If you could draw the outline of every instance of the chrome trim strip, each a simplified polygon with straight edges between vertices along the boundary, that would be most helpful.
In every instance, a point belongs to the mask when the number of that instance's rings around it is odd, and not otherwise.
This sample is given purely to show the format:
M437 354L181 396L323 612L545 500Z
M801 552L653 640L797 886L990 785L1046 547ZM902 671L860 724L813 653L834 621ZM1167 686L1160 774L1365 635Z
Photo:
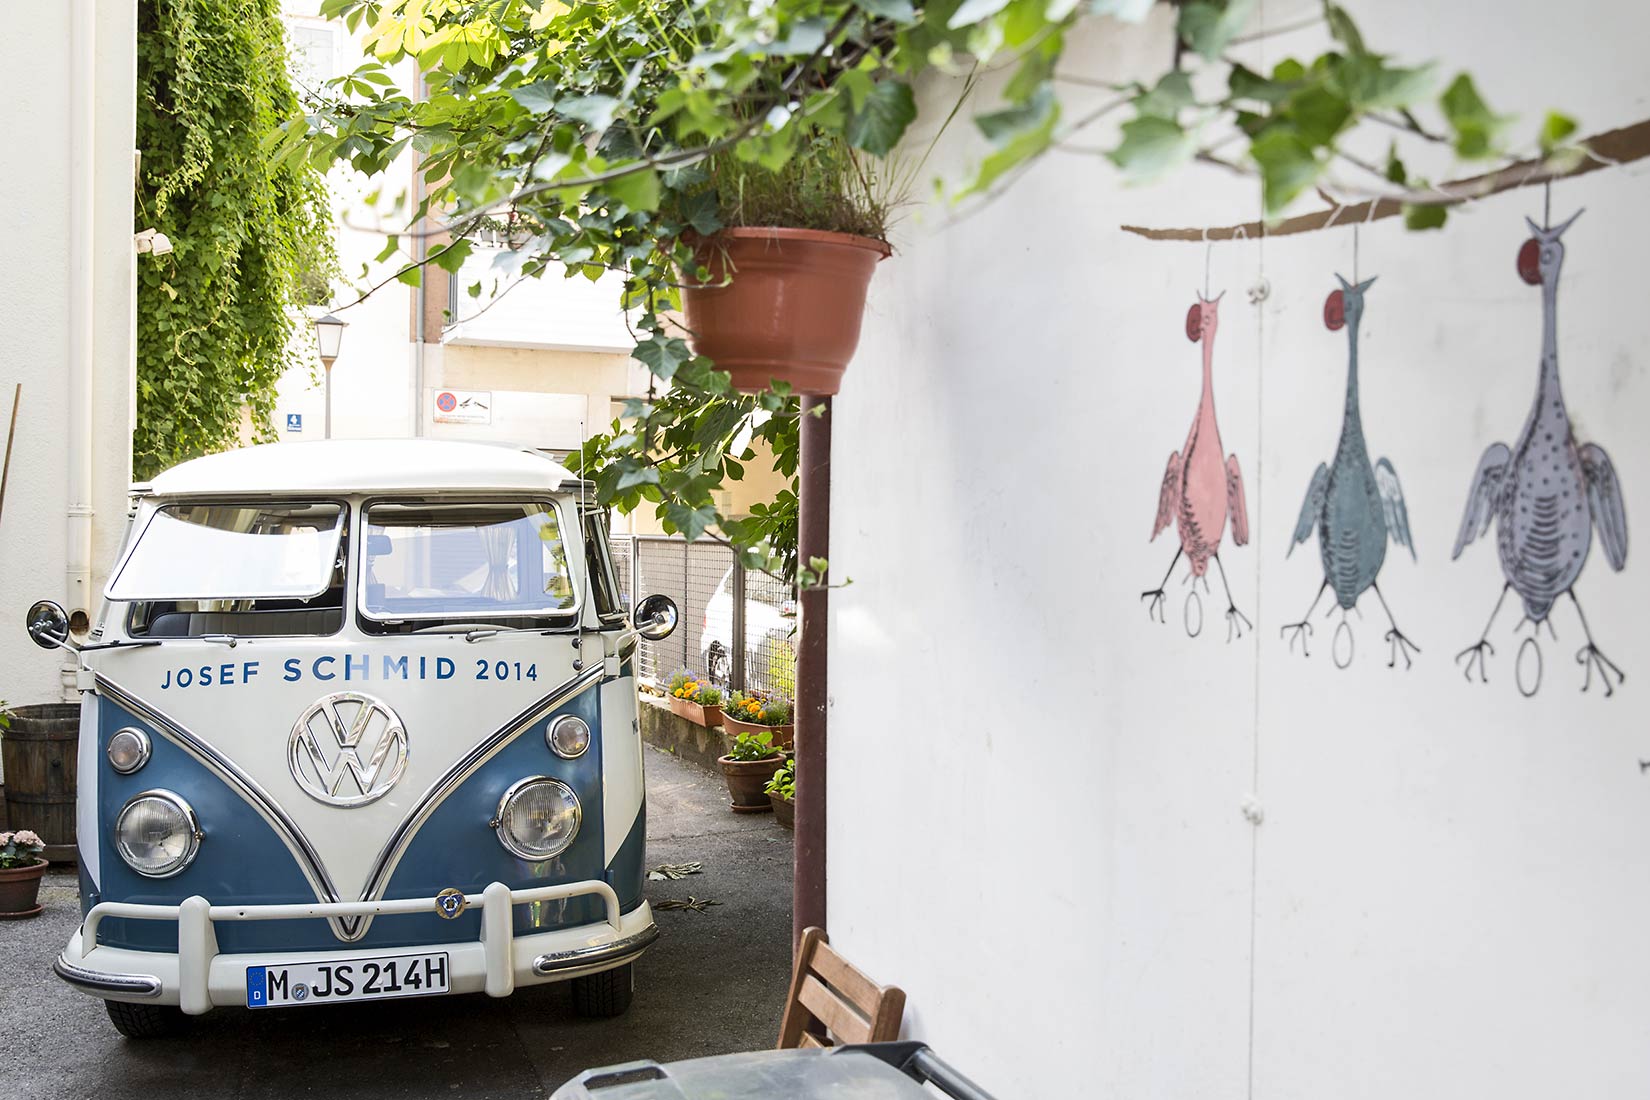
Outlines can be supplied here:
M69 963L61 955L52 963L52 971L60 979L73 986L94 993L109 993L148 998L158 998L162 992L162 982L157 978L149 975L110 973L91 970Z
M656 925L650 925L645 929L628 937L611 943L540 955L534 961L533 970L536 975L545 976L561 971L612 962L617 966L638 956L658 939L660 934Z
M230 785L274 827L298 860L319 901L336 903L341 900L317 853L301 830L276 801L251 778L215 749L189 732L177 722L99 673L96 678L98 690L131 713L146 721L179 747ZM328 918L338 939L348 942L359 938L366 930L360 918Z
M455 763L422 794L408 815L390 836L374 865L362 894L362 900L377 900L387 887L388 881L413 836L435 809L463 782L514 739L555 708L600 682L603 668L598 664L567 681L531 705L476 745Z

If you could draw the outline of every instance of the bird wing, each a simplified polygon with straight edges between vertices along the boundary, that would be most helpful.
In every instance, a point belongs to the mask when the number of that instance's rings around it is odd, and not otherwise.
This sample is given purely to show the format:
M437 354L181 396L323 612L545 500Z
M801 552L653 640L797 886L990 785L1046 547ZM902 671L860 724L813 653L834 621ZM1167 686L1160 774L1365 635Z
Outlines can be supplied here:
M1161 484L1159 501L1152 536L1154 540L1173 520L1180 500L1181 488L1182 456L1178 451L1171 452Z
M1388 534L1392 541L1409 549L1414 561L1416 556L1407 513L1407 508L1399 480L1394 468L1387 458L1381 457L1375 465L1374 475Z
M1244 488L1238 461L1235 454L1228 457L1226 468L1226 477L1228 512L1232 524L1233 540L1235 545L1247 545L1249 538L1249 528Z
M1599 445L1591 443L1579 448L1592 520L1598 532L1607 558L1615 571L1624 569L1628 548L1628 534L1623 500L1614 467L1606 452Z
M1321 462L1315 472L1303 503L1293 538L1286 556L1292 552L1294 545L1301 544L1307 541L1323 511L1329 479L1329 469L1327 464Z
M1507 472L1511 465L1512 453L1506 444L1498 442L1489 446L1484 453L1473 478L1462 522L1452 554L1452 560L1457 559L1464 548L1487 530L1495 514Z
M1398 472L1387 458L1381 458L1374 466L1374 490L1381 495L1381 509L1386 517L1386 532L1394 542L1409 549L1409 559L1416 560L1416 540L1409 532L1409 509L1404 504L1404 487L1398 483Z

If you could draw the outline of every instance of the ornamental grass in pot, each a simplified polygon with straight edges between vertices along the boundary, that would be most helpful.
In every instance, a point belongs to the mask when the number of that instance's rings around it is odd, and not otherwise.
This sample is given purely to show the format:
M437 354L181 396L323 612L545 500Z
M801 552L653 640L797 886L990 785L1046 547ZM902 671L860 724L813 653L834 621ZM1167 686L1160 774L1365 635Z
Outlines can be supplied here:
M782 169L772 171L725 153L709 160L707 192L713 194L722 228L712 235L689 238L699 270L683 276L682 300L688 336L695 351L729 373L736 389L756 391L780 381L799 394L833 395L858 344L868 286L877 263L892 253L886 239L892 192L881 173L885 163L855 150L839 136L810 132Z
M0 919L21 919L38 915L44 907L37 901L40 882L49 864L43 856L44 841L29 829L15 832L0 832Z
M717 760L727 781L732 809L737 813L754 813L767 812L773 809L766 788L778 765L783 761L783 752L774 742L772 733L765 731L757 734L745 733L737 735L728 753Z
M757 692L732 691L723 707L723 727L729 734L770 732L776 745L782 748L790 748L794 738L794 724L792 720L792 706L788 701Z
M782 767L775 771L765 787L777 822L784 828L794 830L795 766L795 758L788 758Z
M708 728L720 725L723 719L720 705L723 693L705 678L698 677L683 668L672 674L667 684L667 699L672 712L694 723Z

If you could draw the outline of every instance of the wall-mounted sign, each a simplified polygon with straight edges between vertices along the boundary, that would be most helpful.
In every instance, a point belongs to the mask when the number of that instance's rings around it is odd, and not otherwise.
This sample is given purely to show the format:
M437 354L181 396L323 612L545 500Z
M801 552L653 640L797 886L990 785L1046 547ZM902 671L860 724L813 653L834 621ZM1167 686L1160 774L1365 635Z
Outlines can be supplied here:
M491 424L493 397L491 392L478 391L439 390L434 393L432 416L433 421L437 423L476 424Z
M285 417L285 430L288 432L302 432L302 413L288 413Z

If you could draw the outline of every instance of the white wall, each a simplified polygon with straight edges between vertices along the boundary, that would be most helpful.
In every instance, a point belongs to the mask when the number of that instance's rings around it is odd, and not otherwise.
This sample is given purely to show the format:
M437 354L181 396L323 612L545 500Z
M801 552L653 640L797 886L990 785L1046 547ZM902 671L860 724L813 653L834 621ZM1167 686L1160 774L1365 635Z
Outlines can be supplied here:
M26 639L22 627L24 611L37 598L68 602L65 579L67 483L64 445L70 429L68 399L70 303L70 136L74 73L71 66L70 3L31 8L29 32L0 38L0 89L11 156L0 178L0 236L11 260L0 267L0 294L9 322L0 347L0 436L8 429L18 382L22 390L0 531L0 695L14 705L58 699L60 655L40 650ZM85 427L93 438L93 590L100 593L123 530L130 477L130 429L133 412L132 203L135 73L135 4L105 0L95 5L94 172L91 243L92 289L93 422Z
M1363 415L1372 457L1389 456L1403 480L1419 561L1393 547L1379 582L1401 626L1422 647L1413 669L1388 668L1384 612L1369 592L1351 620L1357 654L1343 672L1328 657L1335 620L1319 620L1310 658L1290 653L1278 630L1303 612L1322 576L1316 541L1285 554L1314 467L1334 456L1345 384L1346 338L1323 328L1322 301L1353 264L1349 230L1217 246L1209 258L1213 291L1226 290L1213 368L1220 430L1247 483L1251 545L1221 548L1236 598L1256 629L1227 644L1217 575L1199 638L1182 629L1184 562L1171 578L1167 625L1148 621L1139 593L1156 585L1175 550L1174 530L1148 542L1166 457L1182 446L1198 398L1199 360L1182 327L1206 268L1202 244L1147 243L1118 225L1219 226L1256 216L1254 187L1211 170L1191 170L1154 189L1128 189L1095 157L1057 151L977 214L923 207L905 222L874 284L865 335L835 408L832 571L855 582L831 598L829 932L850 959L908 992L907 1027L1002 1097L1633 1097L1650 1089L1650 891L1640 839L1650 834L1647 710L1649 571L1642 546L1613 574L1596 544L1577 588L1598 643L1628 675L1613 699L1583 691L1575 610L1555 609L1540 693L1525 700L1513 684L1516 610L1503 608L1487 685L1465 682L1451 656L1478 637L1502 582L1491 537L1449 560L1472 473L1488 443L1515 439L1532 401L1540 351L1540 297L1513 269L1541 191L1510 192L1460 212L1442 234L1409 234L1393 219L1362 231L1360 267L1371 287L1363 329ZM1450 59L1473 70L1494 107L1521 112L1526 135L1549 105L1571 109L1589 134L1650 116L1650 83L1641 64L1650 10L1611 0L1553 10L1532 0L1434 5L1353 3L1374 48ZM1559 300L1560 366L1578 438L1606 446L1622 479L1630 525L1650 516L1650 380L1636 322L1639 255L1650 239L1643 164L1556 186L1554 217L1589 208L1571 230ZM1087 28L1063 69L1123 81L1170 52L1161 17L1148 29ZM1308 30L1250 48L1251 54L1313 56L1323 36ZM953 134L935 158L955 178L967 153ZM1317 9L1305 3L1264 5L1276 27ZM924 119L943 113L951 87L927 88ZM1271 295L1257 308L1244 293L1264 273ZM1257 828L1240 811L1252 794L1265 814Z

